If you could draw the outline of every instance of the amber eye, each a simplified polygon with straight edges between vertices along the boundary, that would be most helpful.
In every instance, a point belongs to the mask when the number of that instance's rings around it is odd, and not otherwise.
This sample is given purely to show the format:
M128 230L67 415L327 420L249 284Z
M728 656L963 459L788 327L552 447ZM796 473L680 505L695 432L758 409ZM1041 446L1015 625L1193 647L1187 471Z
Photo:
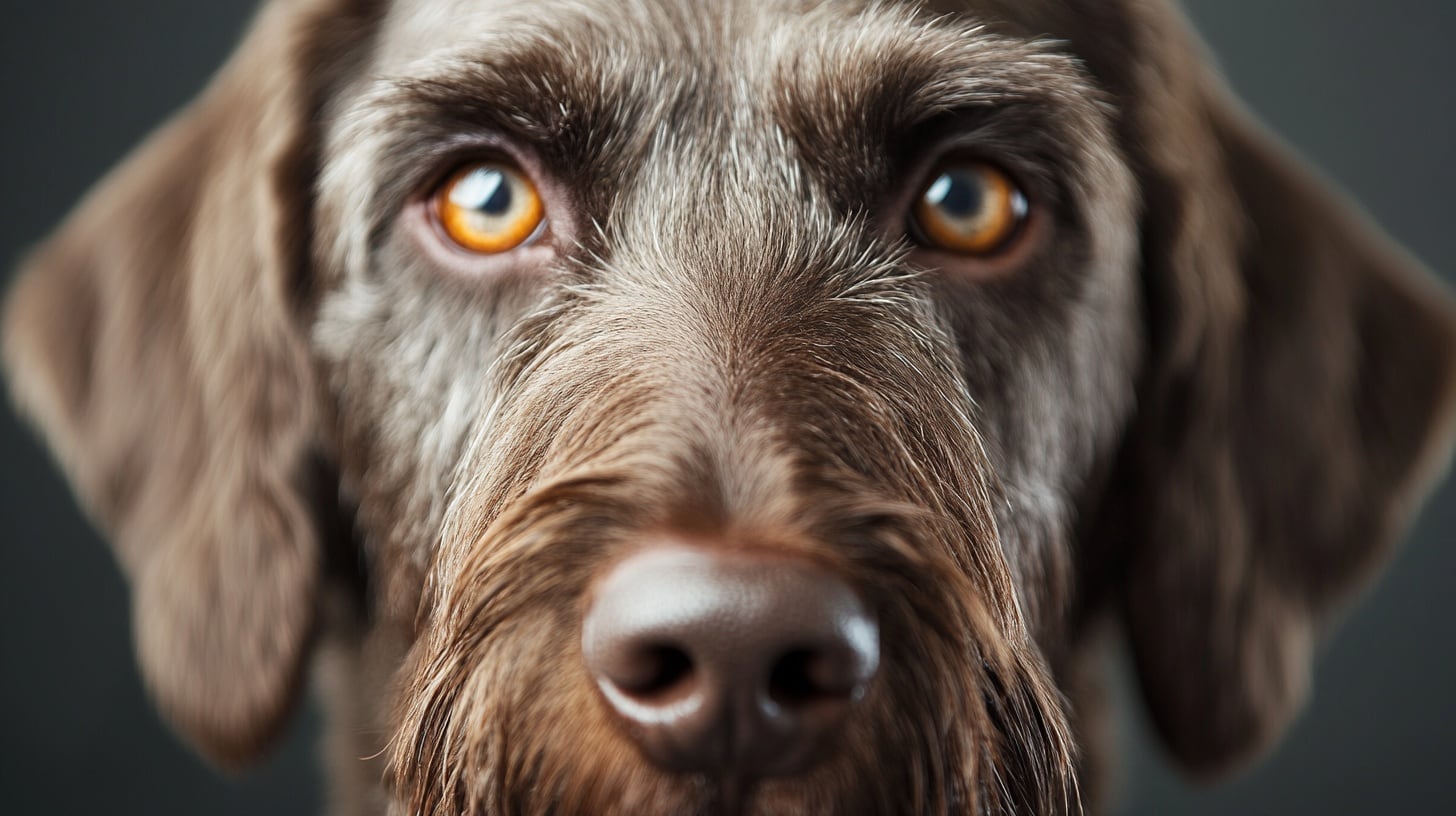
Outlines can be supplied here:
M937 167L915 200L910 218L913 235L926 246L961 254L985 256L1004 248L1017 234L1028 215L1028 203L1024 194L1004 172L988 164L971 161L947 162Z
M544 219L542 202L533 184L517 170L501 162L483 162L466 166L449 178L436 195L435 214L446 234L458 245L473 252L494 254L504 252L520 245L536 233Z

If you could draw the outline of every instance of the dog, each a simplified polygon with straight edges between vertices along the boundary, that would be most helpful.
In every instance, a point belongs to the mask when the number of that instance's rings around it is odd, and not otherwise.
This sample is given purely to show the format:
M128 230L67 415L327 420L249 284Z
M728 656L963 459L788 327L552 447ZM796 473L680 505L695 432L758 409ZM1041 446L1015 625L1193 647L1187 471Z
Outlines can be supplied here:
M1176 7L1161 0L971 0L949 3L543 0L528 7L480 0L271 0L212 87L105 181L29 260L5 305L3 345L11 393L41 432L131 579L138 661L159 708L192 745L221 767L239 767L267 751L313 675L326 708L335 813L1097 813L1108 763L1097 684L1109 627L1126 639L1149 715L1173 760L1197 773L1230 771L1275 741L1306 693L1314 632L1374 572L1449 459L1456 422L1456 306L1428 275L1265 135L1217 81Z

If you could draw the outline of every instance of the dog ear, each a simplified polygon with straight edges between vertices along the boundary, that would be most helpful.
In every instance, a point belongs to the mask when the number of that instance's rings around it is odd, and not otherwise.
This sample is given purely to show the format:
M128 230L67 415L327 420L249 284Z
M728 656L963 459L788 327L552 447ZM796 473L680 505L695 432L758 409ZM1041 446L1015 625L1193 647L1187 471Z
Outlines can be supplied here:
M1227 199L1198 184L1149 185L1145 241L1151 358L1121 471L1113 489L1125 508L1114 514L1129 558L1122 579L1123 614L1142 688L1158 729L1175 755L1194 770L1220 772L1260 752L1282 732L1307 693L1314 635L1338 604L1364 585L1406 527L1448 459L1456 410L1456 311L1427 274L1216 92L1210 93L1206 124L1230 188Z
M1149 355L1139 393L1139 409L1110 482L1108 502L1093 547L1120 556L1119 593L1131 651L1152 720L1175 757L1193 771L1226 771L1264 749L1281 733L1306 695L1314 636L1337 604L1359 589L1401 533L1449 457L1456 418L1456 309L1428 274L1266 134L1227 93L1179 11L1163 0L1033 3L1017 12L1028 30L1065 37L1115 99L1120 111L1120 139L1140 178L1144 196L1143 255Z
M306 124L315 114L317 62L327 23L336 24L342 1L278 0L264 9L241 48L204 94L95 189L52 239L29 259L5 306L3 344L13 397L45 435L90 514L111 540L132 586L135 635L142 673L166 716L214 761L232 766L255 758L283 725L297 693L313 622L321 558L317 524L304 497L318 434L314 375L297 314L306 248L310 139Z

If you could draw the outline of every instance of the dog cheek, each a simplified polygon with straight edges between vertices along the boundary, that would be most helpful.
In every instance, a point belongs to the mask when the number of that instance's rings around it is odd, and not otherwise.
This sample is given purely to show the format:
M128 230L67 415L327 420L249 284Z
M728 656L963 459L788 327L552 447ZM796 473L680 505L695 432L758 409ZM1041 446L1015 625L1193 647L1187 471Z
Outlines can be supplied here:
M324 297L313 332L314 352L323 359L327 381L337 407L335 423L344 493L354 507L367 558L379 574L373 576L385 617L411 621L416 613L425 569L433 557L455 481L462 476L462 462L469 441L482 425L498 391L490 373L506 342L502 337L517 315L529 308L529 294L511 290L477 293L472 297L420 288L407 259L385 252L368 275L347 275L339 287Z

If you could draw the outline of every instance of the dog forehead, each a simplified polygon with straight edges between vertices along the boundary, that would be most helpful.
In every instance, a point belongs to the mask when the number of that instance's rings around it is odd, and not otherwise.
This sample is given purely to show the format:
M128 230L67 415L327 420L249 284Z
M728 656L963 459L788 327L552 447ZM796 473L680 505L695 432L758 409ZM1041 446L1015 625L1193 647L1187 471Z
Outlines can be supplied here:
M528 4L497 0L394 0L384 18L376 42L373 73L377 76L424 76L454 59L492 60L492 54L535 51L588 74L633 73L641 93L663 92L663 85L681 85L708 74L747 93L828 75L867 84L908 61L954 65L968 43L980 43L995 57L996 44L970 5L953 15L933 13L919 0L868 2L861 0L541 0ZM1002 55L1014 63L1020 54ZM807 78L803 67L815 68Z
M641 45L662 45L661 35L675 29L684 34L689 30L748 33L748 29L771 30L777 22L813 9L849 16L866 7L862 0L713 0L540 0L527 4L506 0L393 0L384 19L379 54L381 65L399 66L430 54L456 50L465 42L485 38L509 38L516 32L533 28L581 34L583 23L596 31L596 38L614 31L630 39L635 32ZM697 40L697 46L711 46L706 40Z

